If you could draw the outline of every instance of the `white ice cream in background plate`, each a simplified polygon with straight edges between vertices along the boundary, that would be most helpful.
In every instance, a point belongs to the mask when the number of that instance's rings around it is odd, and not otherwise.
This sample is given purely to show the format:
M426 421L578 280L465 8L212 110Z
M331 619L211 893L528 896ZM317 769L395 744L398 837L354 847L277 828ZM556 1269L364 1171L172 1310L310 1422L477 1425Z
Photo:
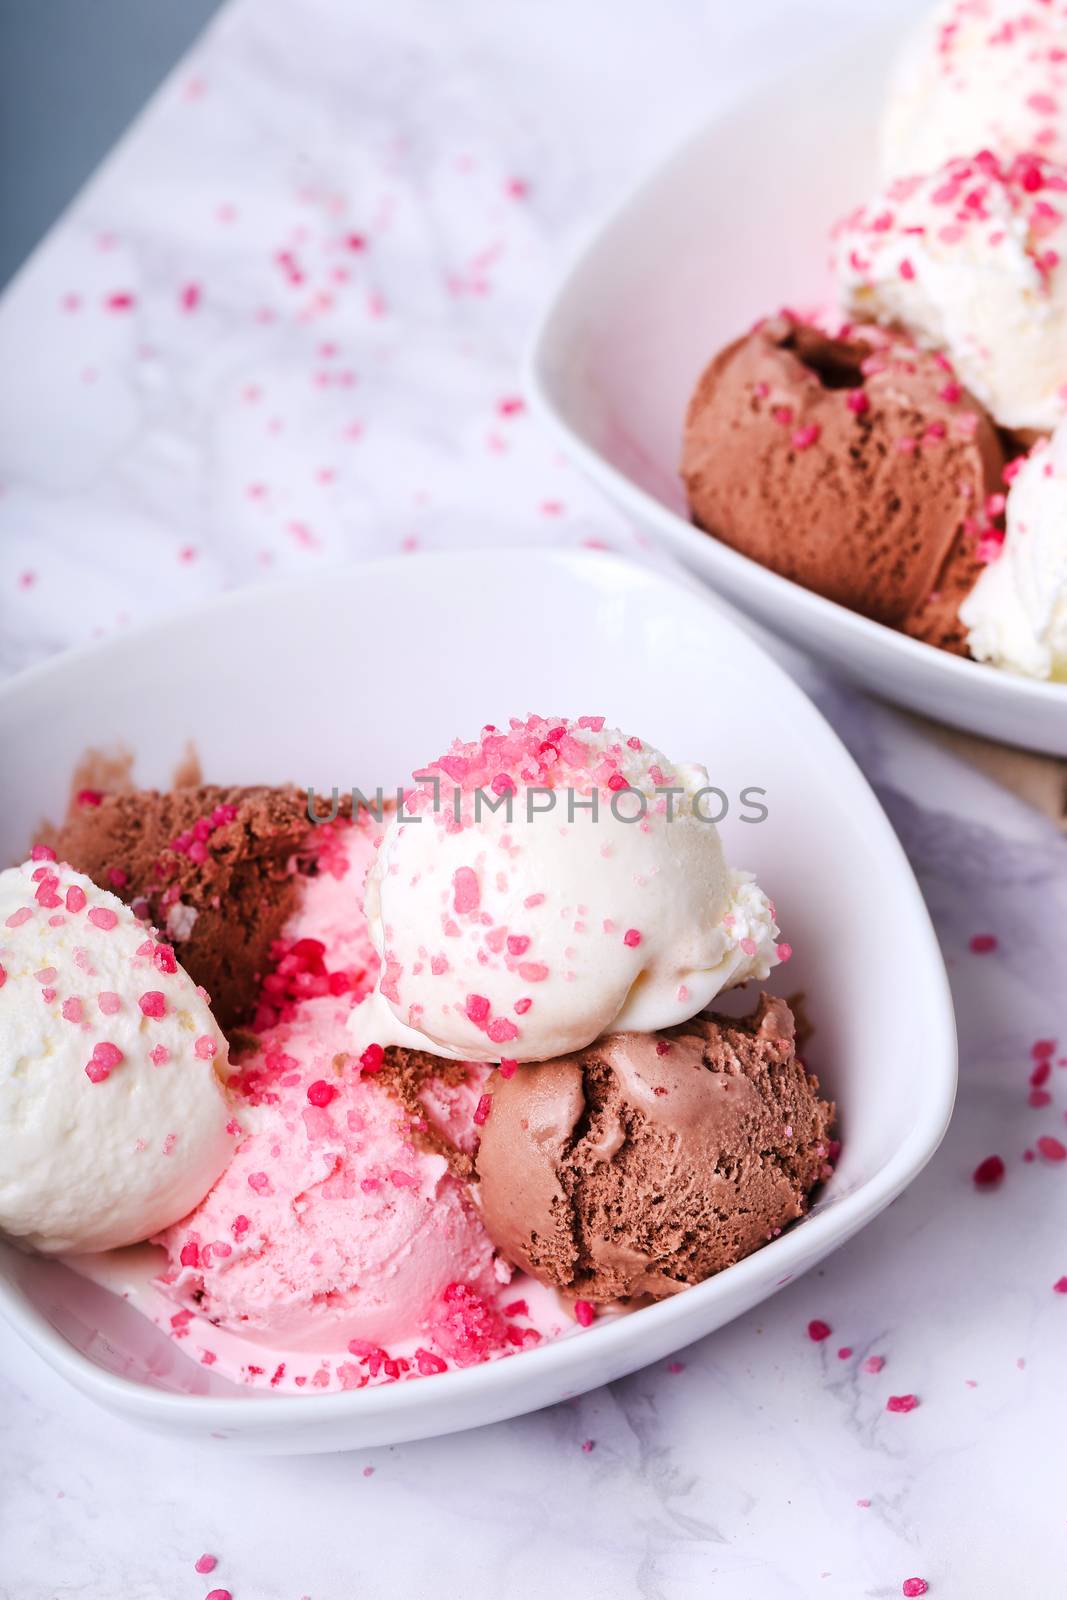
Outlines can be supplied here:
M933 174L896 179L878 199L846 216L833 231L833 262L847 313L856 319L901 326L923 344L945 351L958 377L1004 428L1051 431L1067 408L1067 170L1033 155L1003 160L986 151L972 158L953 160Z
M189 1212L219 1177L233 1153L236 1132L223 1083L228 1047L204 996L178 964L169 945L162 942L120 901L37 846L32 861L0 872L0 1230L22 1244L49 1253L101 1251L139 1241Z
M394 1043L468 1060L543 1060L581 1048L604 1033L626 1030L654 1031L682 1022L707 1006L722 989L766 975L789 951L779 940L773 908L748 873L729 870L713 820L718 804L703 766L678 766L641 740L604 727L604 718L529 719L490 729L419 771L404 810L417 821L392 820L367 880L366 912L382 968L377 990L350 1016L354 1044L374 1051Z
M919 25L902 52L891 82L882 128L882 164L888 177L933 171L951 158L988 148L1002 155L1034 152L1057 162L1067 162L1067 4L1062 0L942 0Z
M1041 441L1019 468L1011 484L1006 504L1007 531L1000 554L987 566L959 612L969 630L968 645L974 657L1030 677L1067 681L1067 429L1061 427L1050 441Z

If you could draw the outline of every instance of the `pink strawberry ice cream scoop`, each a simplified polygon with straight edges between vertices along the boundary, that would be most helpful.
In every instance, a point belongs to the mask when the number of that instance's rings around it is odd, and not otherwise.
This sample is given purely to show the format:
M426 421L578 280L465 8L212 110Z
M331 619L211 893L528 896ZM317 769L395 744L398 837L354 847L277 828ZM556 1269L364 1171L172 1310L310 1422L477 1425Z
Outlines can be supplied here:
M424 1127L388 1092L377 1071L368 1071L348 1052L347 1001L327 997L302 1004L294 1017L263 1034L258 1051L242 1063L233 1081L243 1139L221 1180L190 1216L158 1237L170 1260L163 1280L173 1299L223 1328L278 1349L342 1351L350 1340L379 1347L432 1329L443 1316L444 1292L461 1285L476 1302L499 1289L492 1246L462 1183L450 1173L447 1157L423 1137ZM435 1112L456 1146L473 1145L483 1069L471 1067L469 1078L437 1091Z

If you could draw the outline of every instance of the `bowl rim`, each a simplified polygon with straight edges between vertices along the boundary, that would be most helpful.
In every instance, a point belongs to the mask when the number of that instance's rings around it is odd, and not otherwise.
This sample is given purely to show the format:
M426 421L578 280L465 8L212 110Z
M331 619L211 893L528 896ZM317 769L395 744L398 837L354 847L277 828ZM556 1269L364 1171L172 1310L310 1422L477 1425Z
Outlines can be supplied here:
M949 983L936 933L911 866L879 801L846 746L803 690L714 595L615 554L537 546L425 553L416 559L445 573L476 569L484 580L486 564L504 569L512 579L533 561L557 572L562 580L602 589L605 582L659 590L671 603L709 614L740 648L757 654L781 696L817 720L829 745L869 804L869 824L879 852L893 860L910 907L912 947L918 964L926 969L930 1032L922 1114L880 1170L823 1212L814 1213L723 1273L630 1315L605 1321L581 1332L583 1350L599 1349L606 1360L631 1341L632 1316L640 1316L648 1332L682 1321L684 1308L713 1297L725 1275L737 1289L766 1276L768 1253L773 1251L778 1277L763 1301L789 1281L811 1252L820 1259L876 1215L916 1177L938 1148L951 1118L957 1084L957 1040ZM424 1404L426 1378L352 1391L294 1395L249 1390L234 1396L198 1395L158 1389L99 1366L65 1338L10 1278L5 1256L0 1252L0 1314L52 1368L85 1393L111 1407L163 1425L188 1424L254 1436L289 1424L404 1416ZM0 706L29 688L75 671L82 662L116 656L191 620L256 608L271 596L334 587L340 578L365 580L410 566L411 555L384 557L285 581L235 591L28 668L0 687ZM503 1394L515 1382L515 1360L530 1379L568 1362L568 1336L467 1369L432 1376L434 1396L460 1416L467 1396ZM681 1344L703 1335L690 1329Z
M686 136L588 229L559 278L526 345L522 365L522 387L533 410L576 464L632 516L652 527L709 583L714 583L719 568L745 588L763 588L769 609L783 604L809 610L812 621L826 620L852 645L857 640L878 650L896 651L904 663L919 671L936 663L949 681L975 689L982 674L988 693L1006 709L1023 705L1067 709L1067 683L1033 679L937 648L815 593L716 539L639 484L583 438L567 419L555 380L557 350L567 347L582 308L595 298L603 261L611 257L615 240L673 176L693 164L702 148L737 115L751 115L762 103L778 108L783 88L795 82L795 65L726 98L713 115ZM884 19L872 29L859 30L846 41L812 58L825 69L870 53L873 42L890 38ZM893 24L892 39L900 40L899 19ZM732 590L731 602L747 612Z

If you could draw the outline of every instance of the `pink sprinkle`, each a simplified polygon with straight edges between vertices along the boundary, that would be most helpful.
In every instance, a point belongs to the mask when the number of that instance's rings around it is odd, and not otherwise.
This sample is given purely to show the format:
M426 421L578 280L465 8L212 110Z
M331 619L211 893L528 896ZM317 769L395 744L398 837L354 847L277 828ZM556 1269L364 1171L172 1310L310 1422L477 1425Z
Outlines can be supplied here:
M636 948L641 944L642 936L640 932L636 929L631 928L626 931L623 937L623 941L624 945L630 948Z
M232 1595L229 1590L220 1588L211 1590L206 1596L204 1600L232 1600Z
M412 1174L399 1169L394 1169L389 1173L390 1181L397 1188L413 1188L418 1186L418 1178Z
M82 1020L82 1001L76 997L72 997L62 1003L61 1014L66 1021L79 1024Z
M124 869L116 867L111 867L108 872L108 877L110 885L116 890L124 888L128 881L128 876Z
M22 907L13 913L6 919L5 926L13 929L21 926L33 917L32 907Z
M156 1067L166 1064L169 1060L169 1051L164 1045L157 1045L149 1052L149 1058Z
M476 1025L484 1024L489 1017L490 1005L488 998L475 994L469 994L466 999L466 1014L469 1020Z
M509 935L506 941L508 953L513 957L517 958L525 954L531 942L529 936Z
M817 442L821 434L821 427L816 422L794 430L791 439L792 446L798 450L805 450Z
M1056 1041L1051 1039L1040 1039L1035 1042L1031 1049L1031 1056L1036 1061L1047 1061L1055 1054L1056 1046Z
M247 1184L256 1192L263 1194L271 1193L271 1186L269 1176L263 1170L248 1174Z
M109 1069L100 1061L94 1057L85 1066L85 1073L92 1083L96 1084L104 1081L109 1075Z
M201 299L201 291L198 285L194 283L189 283L182 288L180 295L180 304L183 310L190 312L196 309Z
M589 1327L595 1319L595 1310L592 1304L585 1300L577 1300L574 1305L575 1318L582 1327Z
M217 1567L217 1558L209 1554L204 1554L196 1561L194 1570L201 1575L206 1575L212 1572Z
M902 1587L902 1594L911 1600L924 1595L928 1592L928 1585L925 1579L918 1577L912 1577L904 1580Z
M847 1360L853 1355L853 1348L848 1346L843 1346L838 1349L837 1354L838 1359L843 1360Z
M98 1005L101 1012L106 1015L113 1015L118 1013L121 1009L122 1004L120 996L115 992L103 991L98 994Z
M6 969L0 963L0 989L6 983L7 977Z
M480 1096L473 1117L474 1125L483 1126L487 1121L492 1108L492 1094L485 1093Z
M832 1329L830 1325L821 1319L813 1319L807 1326L808 1337L814 1342L821 1342L830 1336Z
M199 1266L200 1255L198 1243L189 1240L182 1248L179 1255L179 1263L184 1267L195 1268Z
M751 958L756 956L758 947L755 941L750 936L740 939L739 944L742 952Z
M903 1395L891 1395L887 1400L885 1408L888 1412L906 1414L919 1407L920 1402L917 1396L913 1394L905 1394Z
M863 389L849 389L846 393L846 404L849 410L857 415L863 415L869 410L870 404L869 397Z
M509 1079L514 1076L518 1065L517 1060L508 1058L502 1058L499 1063L499 1071L502 1078Z
M65 901L67 910L73 914L80 912L84 907L87 901L86 893L79 885L71 885L66 892Z
M997 947L998 942L995 936L991 934L977 934L971 938L969 946L972 953L979 954L985 954L994 951Z
M1067 1147L1057 1138L1047 1135L1042 1135L1036 1142L1038 1151L1047 1161L1059 1163L1067 1159Z
M881 1372L884 1368L886 1363L885 1358L879 1355L872 1355L864 1360L862 1364L862 1370L866 1373L875 1375Z
M527 909L533 909L544 903L546 897L542 892L525 897L524 906Z
M517 1015L525 1015L530 1009L533 1003L531 998L527 997L522 997L515 1002L513 1009Z
M134 294L127 292L115 292L105 297L104 304L107 310L115 312L123 312L131 310L136 302Z
M459 914L476 911L480 903L480 887L477 875L471 867L461 867L453 874L454 910Z
M51 984L58 974L54 967L48 967L39 970L34 975L36 982L43 984Z
M582 1452L588 1454L594 1450L595 1446L595 1441L591 1439L587 1439L582 1442L581 1447Z
M158 970L166 974L173 974L177 972L177 962L172 949L164 944L156 944L152 953L152 959Z
M779 962L784 963L791 959L793 952L792 946L788 943L783 941L776 945L776 952Z
M1067 1295L1067 1276L1062 1276L1053 1284L1053 1291L1058 1294Z
M983 1188L990 1188L999 1184L1005 1174L1005 1165L1002 1159L997 1155L991 1155L981 1161L972 1174L972 1178L976 1187Z
M366 1073L376 1073L381 1069L384 1059L384 1049L380 1044L371 1043L360 1056L360 1069Z
M43 861L56 861L57 858L55 850L51 847L42 843L37 843L32 847L31 854L31 860L36 862Z
M166 1013L166 1003L164 995L158 991L148 991L141 995L138 1002L141 1011L147 1017L157 1019L162 1018Z
M108 907L93 907L88 914L88 921L103 931L110 931L118 924L118 915Z
M320 1079L310 1084L307 1090L307 1099L311 1105L322 1108L328 1106L335 1097L337 1091L335 1087L325 1080Z
M900 264L899 269L900 276L907 281L912 281L915 277L915 270L913 264L907 259L903 259Z
M488 1025L487 1034L491 1042L498 1044L506 1044L517 1038L519 1030L516 1025L507 1018L495 1018Z
M216 1054L218 1046L217 1041L209 1036L201 1036L195 1041L194 1052L198 1059L209 1060Z

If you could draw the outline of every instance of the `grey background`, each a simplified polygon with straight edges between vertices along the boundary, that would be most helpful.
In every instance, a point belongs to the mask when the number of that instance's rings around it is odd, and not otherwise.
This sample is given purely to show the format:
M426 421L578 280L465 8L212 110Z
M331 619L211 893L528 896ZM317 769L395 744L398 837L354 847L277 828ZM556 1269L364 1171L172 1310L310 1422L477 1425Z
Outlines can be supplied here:
M170 68L219 8L222 0L0 0L0 284L6 283L115 142Z

